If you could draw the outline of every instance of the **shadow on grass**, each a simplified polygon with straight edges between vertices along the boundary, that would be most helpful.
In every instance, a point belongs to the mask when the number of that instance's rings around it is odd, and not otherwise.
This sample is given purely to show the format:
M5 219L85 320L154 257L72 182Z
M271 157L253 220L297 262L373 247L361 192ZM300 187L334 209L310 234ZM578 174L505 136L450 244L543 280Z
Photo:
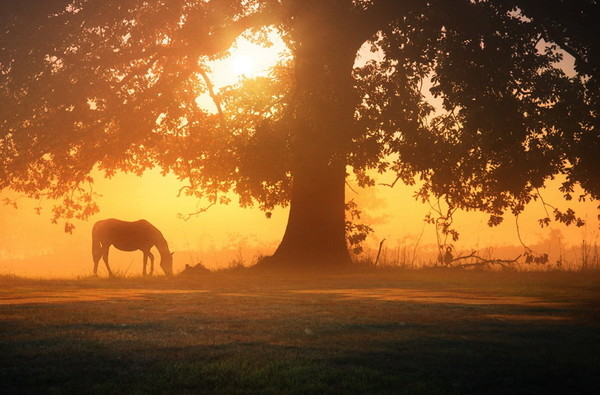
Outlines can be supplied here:
M368 369L378 373L380 378L372 388L377 392L416 393L468 393L479 394L488 393L501 394L566 393L591 394L600 392L600 336L595 328L579 328L575 331L568 327L557 326L538 328L513 326L509 332L504 328L484 328L478 333L463 332L458 336L446 334L434 335L430 333L420 338L402 342L394 341L380 344L378 351L359 353L336 358L328 365L342 369Z
M540 326L493 324L482 322L478 325L456 332L430 327L418 327L419 336L411 336L405 340L384 341L373 339L363 351L326 347L321 344L310 346L277 345L255 342L147 349L144 345L119 342L80 341L58 337L27 341L1 342L0 347L3 362L0 371L0 392L5 393L336 393L493 393L501 394L560 393L599 393L600 335L595 327L560 325L553 324ZM406 329L383 324L365 325L348 326L342 331L375 332L396 331ZM91 326L88 328L101 331L120 329L112 326ZM137 329L152 330L151 325Z

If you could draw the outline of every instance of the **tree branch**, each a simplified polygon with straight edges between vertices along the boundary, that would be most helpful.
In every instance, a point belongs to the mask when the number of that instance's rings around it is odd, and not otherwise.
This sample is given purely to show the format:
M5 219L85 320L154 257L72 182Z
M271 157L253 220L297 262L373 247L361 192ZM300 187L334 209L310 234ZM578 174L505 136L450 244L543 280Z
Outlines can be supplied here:
M147 73L150 68L156 63L161 55L160 51L156 51L148 60L148 61L141 65L134 67L133 70L126 74L119 82L116 87L117 89L121 88L127 84L130 80L137 76Z
M401 179L401 176L397 176L393 182L391 184L387 183L380 183L378 184L382 186L386 186L392 188L393 188L397 182Z
M195 216L207 211L209 209L217 203L213 202L207 206L194 212L186 214L185 215L180 213L179 212L178 217L184 220L184 221L188 221L192 216Z
M377 256L375 261L374 265L377 266L381 254L382 248L383 245L386 240L385 238L383 239L382 239L379 245Z
M147 61L135 67L120 80L116 88L120 88L126 84L133 78L148 72L153 65L161 58L176 55L194 56L198 58L204 56L211 57L227 50L240 35L246 30L253 27L264 26L281 22L281 17L283 10L283 6L272 6L270 11L256 13L245 16L210 33L203 37L198 37L193 40L193 44L181 45L176 45L157 48ZM212 91L212 84L206 82L209 87L209 91L214 101L214 96ZM191 39L182 38L181 40L175 40L175 42L185 42ZM207 77L205 72L201 71L203 78L207 81ZM219 112L222 116L220 105L216 103Z
M497 264L503 267L507 267L513 264L517 264L519 258L521 258L522 254L519 254L516 258L512 259L486 259L476 255L476 251L473 251L471 254L454 258L450 260L447 264L449 265L455 262L468 259L476 259L479 261L477 262L463 263L452 266L462 268L479 266L483 266L493 264Z
M202 67L199 72L203 78L207 86L208 92L211 97L217 108L218 113L223 123L225 123L225 118L224 114L222 110L221 103L219 98L216 94L214 90L214 86L208 75Z
M214 56L230 48L234 41L247 29L254 27L266 26L281 23L284 15L285 7L281 5L271 5L268 11L259 12L244 16L210 33L201 40L196 40L197 44L194 48L196 53L200 56Z
M402 1L394 0L374 0L372 6L370 7L362 13L361 23L362 31L372 35L384 28L393 21L418 5L421 5L425 2L418 0L406 0Z

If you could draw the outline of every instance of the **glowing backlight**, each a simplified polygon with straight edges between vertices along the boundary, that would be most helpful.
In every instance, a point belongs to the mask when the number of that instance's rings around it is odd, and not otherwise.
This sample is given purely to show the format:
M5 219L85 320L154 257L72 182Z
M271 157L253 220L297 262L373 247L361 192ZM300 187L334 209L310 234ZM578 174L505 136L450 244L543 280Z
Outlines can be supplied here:
M256 65L252 57L247 55L243 53L238 53L232 57L231 64L232 71L239 76L243 76L248 77L253 75L256 71Z

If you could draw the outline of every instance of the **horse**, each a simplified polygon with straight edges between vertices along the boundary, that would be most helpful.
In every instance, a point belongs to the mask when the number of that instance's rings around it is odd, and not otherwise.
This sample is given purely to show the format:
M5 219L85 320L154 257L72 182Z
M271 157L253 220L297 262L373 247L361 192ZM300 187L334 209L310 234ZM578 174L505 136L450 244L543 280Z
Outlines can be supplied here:
M150 250L154 245L158 249L161 258L160 265L167 276L172 275L172 257L173 253L169 251L168 244L160 231L146 220L141 220L130 222L112 218L99 221L94 224L92 231L92 252L94 263L93 273L97 276L98 263L102 257L110 277L114 277L108 262L108 254L111 244L121 251L130 251L141 250L143 253L143 275L147 276L147 262L149 257L151 263L149 275L152 275L154 270L154 257Z

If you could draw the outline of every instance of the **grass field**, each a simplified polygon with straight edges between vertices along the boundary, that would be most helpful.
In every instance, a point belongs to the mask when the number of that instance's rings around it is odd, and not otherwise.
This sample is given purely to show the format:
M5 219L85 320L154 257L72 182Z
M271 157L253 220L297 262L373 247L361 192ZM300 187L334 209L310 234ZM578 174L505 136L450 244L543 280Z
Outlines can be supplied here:
M444 270L395 270L316 278L261 275L246 271L217 273L198 277L55 280L36 280L0 276L0 394L95 393L399 393L593 394L600 393L600 273L508 273Z

